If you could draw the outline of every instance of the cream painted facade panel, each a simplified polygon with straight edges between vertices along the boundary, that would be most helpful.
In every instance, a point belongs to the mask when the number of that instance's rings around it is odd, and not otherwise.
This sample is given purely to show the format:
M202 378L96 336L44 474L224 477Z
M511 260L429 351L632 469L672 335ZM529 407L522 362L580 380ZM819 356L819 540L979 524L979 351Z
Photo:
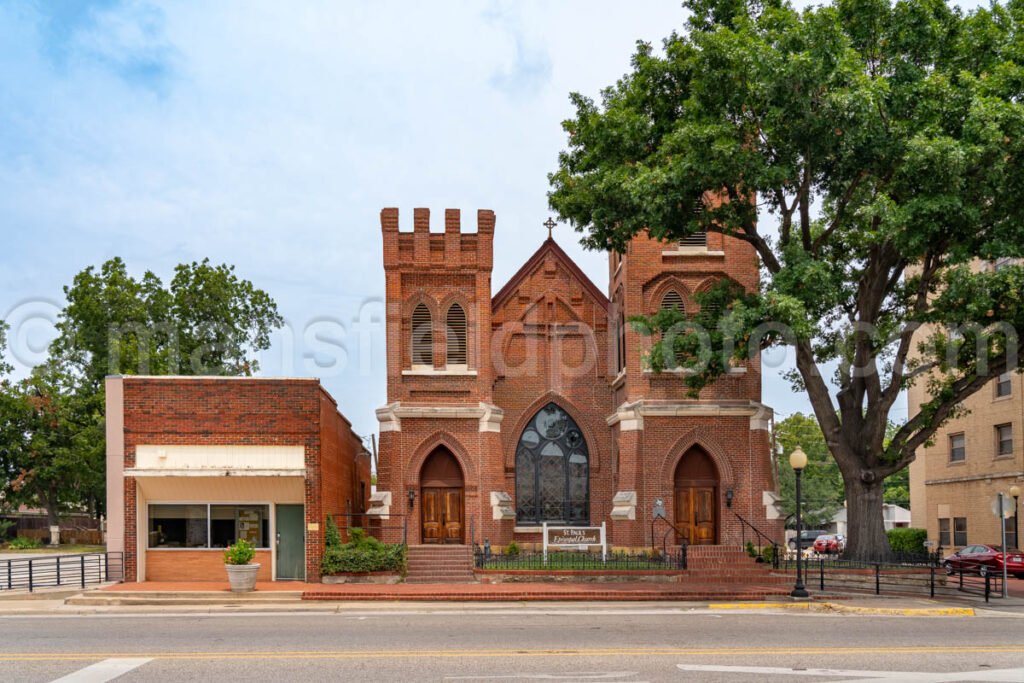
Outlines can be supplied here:
M253 446L219 445L190 446L180 445L138 445L136 449L136 460L135 469L148 471L165 469L170 470L210 469L223 470L302 470L305 466L305 449L303 445L287 446Z
M163 477L138 477L137 482L148 503L161 502L261 503L286 503L305 504L305 480L301 477L191 477L187 478Z

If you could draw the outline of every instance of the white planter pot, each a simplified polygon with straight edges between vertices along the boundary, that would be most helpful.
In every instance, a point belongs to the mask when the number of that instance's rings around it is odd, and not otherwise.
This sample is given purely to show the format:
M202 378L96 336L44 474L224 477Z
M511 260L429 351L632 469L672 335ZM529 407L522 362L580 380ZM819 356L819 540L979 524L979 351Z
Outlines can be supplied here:
M230 588L232 592L250 592L255 590L257 575L260 566L257 562L244 565L225 565L229 580Z

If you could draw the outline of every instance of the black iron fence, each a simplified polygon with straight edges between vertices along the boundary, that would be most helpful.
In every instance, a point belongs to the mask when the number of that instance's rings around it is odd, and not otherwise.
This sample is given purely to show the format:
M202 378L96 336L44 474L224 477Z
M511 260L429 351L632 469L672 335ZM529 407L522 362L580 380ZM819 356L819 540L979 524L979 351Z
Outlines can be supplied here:
M846 592L847 591L899 595L922 595L950 597L969 595L983 596L985 600L1002 595L1002 575L977 567L947 568L943 566L941 553L925 554L893 554L882 560L850 560L832 556L808 556L801 559L804 582L809 590ZM797 561L794 557L779 561L778 569L795 573Z
M104 552L66 555L44 555L7 559L0 559L0 590L26 589L31 592L38 588L67 586L84 588L88 585L124 580L124 567L123 552Z
M599 553L560 551L549 551L546 560L542 552L522 552L511 554L494 553L485 548L477 548L474 554L476 568L490 570L545 570L549 571L566 570L584 571L589 570L607 571L624 570L681 570L686 568L686 549L684 547L666 552L645 552L641 553L609 552L605 558Z

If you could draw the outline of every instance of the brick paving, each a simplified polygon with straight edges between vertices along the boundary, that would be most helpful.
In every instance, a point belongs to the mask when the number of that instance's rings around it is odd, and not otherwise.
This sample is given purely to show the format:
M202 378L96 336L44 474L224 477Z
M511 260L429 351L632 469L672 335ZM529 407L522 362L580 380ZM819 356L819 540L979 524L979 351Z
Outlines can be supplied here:
M424 584L368 585L353 584L325 585L309 588L303 593L302 600L343 601L353 600L388 601L470 601L493 602L528 601L693 601L716 600L760 600L788 595L789 590L777 585L769 586L725 584L624 583L578 583Z

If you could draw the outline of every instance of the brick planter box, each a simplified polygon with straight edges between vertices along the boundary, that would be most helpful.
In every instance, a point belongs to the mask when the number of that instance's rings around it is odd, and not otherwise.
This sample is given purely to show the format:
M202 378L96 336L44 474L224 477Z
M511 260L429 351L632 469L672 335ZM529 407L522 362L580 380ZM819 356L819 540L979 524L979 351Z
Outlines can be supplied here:
M321 578L322 584L396 584L402 581L401 573L381 571L381 572L349 573L342 573L334 575L326 575Z
M685 574L680 570L507 570L503 569L493 570L477 570L473 572L480 583L490 584L507 583L612 583L616 582L629 583L645 582L656 583L678 583Z

